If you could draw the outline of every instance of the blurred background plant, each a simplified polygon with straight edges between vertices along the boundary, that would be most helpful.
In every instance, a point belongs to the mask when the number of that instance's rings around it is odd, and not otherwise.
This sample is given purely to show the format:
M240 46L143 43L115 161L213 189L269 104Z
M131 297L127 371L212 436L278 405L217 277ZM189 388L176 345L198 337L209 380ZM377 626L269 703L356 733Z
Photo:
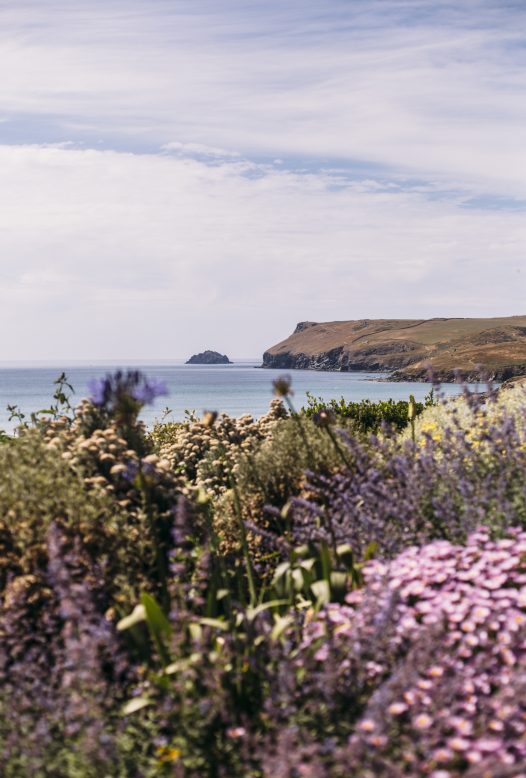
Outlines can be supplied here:
M352 421L354 433L378 433L381 429L399 432L407 427L409 419L409 411L410 401L403 400L395 401L391 399L383 401L373 401L366 399L358 402L346 401L343 397L339 400L332 399L327 402L323 398L314 396L307 392L308 403L301 410L306 416L311 417L323 411L330 411L340 423L343 419ZM421 415L426 408L438 406L438 400L432 388L423 401L414 403L414 410L415 416Z

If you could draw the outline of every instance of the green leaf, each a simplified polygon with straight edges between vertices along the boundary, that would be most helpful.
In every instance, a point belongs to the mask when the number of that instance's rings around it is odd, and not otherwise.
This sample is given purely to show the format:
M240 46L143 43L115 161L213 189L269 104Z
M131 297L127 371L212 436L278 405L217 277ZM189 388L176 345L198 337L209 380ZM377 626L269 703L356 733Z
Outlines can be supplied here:
M338 595L339 600L345 593L347 589L348 576L346 572L332 571L330 578L330 584L333 595Z
M303 545L295 548L292 553L295 558L305 558L310 552L309 546L306 544Z
M131 614L123 618L117 623L116 627L118 631L126 630L146 620L146 612L144 606L141 604L137 604Z
M163 665L169 664L169 655L163 639L170 636L171 632L171 625L154 598L146 593L141 593L141 602L144 607L147 624L151 635L155 643Z
M311 585L311 590L316 598L319 604L327 604L330 600L330 586L329 581L325 579L322 579L315 582Z
M260 613L266 610L281 606L282 605L288 604L288 600L282 599L278 599L263 603L253 608L247 608L246 613L247 619L251 621Z
M229 629L228 623L222 620L212 618L204 617L199 620L200 625L208 626L225 631Z
M144 609L147 622L150 628L155 632L159 634L163 633L169 635L171 632L171 627L170 623L162 611L162 610L154 598L150 595L146 593L141 593L141 602Z
M332 567L330 551L326 542L322 542L320 548L320 560L322 568L322 574L324 579L328 582L330 578L330 575Z
M293 623L292 617L288 616L278 616L275 621L275 624L271 632L271 639L276 640L282 635L289 625Z
M169 675L174 674L180 672L188 667L188 659L184 660L181 660L171 663L165 667L163 671L165 675Z
M132 699L125 704L121 710L121 714L125 716L132 714L152 704L152 700L148 698L142 697L138 697Z
M353 562L353 550L351 544L342 544L337 546L336 552L339 560L348 566L352 566Z
M287 561L281 563L276 567L273 578L273 584L276 584L290 568L290 563Z
M302 571L299 568L293 569L291 575L294 586L295 591L302 591L304 584L304 577Z

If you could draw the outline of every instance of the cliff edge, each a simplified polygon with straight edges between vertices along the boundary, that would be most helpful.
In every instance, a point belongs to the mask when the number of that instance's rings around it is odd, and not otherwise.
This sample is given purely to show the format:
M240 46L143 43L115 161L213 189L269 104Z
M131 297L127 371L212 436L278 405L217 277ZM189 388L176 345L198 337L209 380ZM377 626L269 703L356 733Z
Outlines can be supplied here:
M514 376L526 375L526 315L494 318L368 319L322 323L300 322L291 336L265 351L262 366L267 368L348 371L389 372L391 380L428 381L430 367L439 381L453 381L459 375L466 380L476 380L487 377L497 380L505 380Z

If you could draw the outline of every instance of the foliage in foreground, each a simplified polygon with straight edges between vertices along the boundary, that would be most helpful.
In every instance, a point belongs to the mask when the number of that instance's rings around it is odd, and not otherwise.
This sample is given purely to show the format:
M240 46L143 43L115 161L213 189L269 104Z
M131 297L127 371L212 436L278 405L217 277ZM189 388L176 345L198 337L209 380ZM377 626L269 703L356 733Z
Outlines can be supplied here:
M208 417L146 432L137 419L141 406L165 389L132 371L93 384L91 399L63 418L58 411L0 447L0 746L6 777L155 776L283 778L334 776L519 776L524 761L526 636L526 401L520 389L483 403L473 397L424 411L410 434L368 437L320 406L313 415L287 413L277 400L262 421ZM287 402L289 387L283 381L277 389Z
M371 438L366 442L343 433L350 468L327 476L316 472L309 474L302 495L292 501L294 533L297 542L304 543L312 539L350 543L357 554L373 542L382 556L391 556L411 544L422 544L437 537L462 542L470 531L483 524L497 531L510 526L526 524L526 405L513 402L504 405L501 400L482 407L472 398L472 407L464 410L464 403L450 404L442 409L442 425L438 427L436 408L430 408L422 418L415 446L409 436L395 444L389 439ZM468 417L470 422L467 428L463 425Z

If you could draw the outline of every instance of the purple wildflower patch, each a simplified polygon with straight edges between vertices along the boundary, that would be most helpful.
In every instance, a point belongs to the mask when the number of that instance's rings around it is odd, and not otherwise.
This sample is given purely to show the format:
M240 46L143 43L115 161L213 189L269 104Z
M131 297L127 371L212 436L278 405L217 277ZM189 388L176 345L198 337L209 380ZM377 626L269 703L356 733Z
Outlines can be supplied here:
M453 423L436 437L425 433L417 446L409 440L397 445L388 439L372 438L365 442L342 432L341 437L345 443L350 467L331 474L308 473L303 495L292 500L295 538L299 544L335 538L337 543L350 543L357 554L361 555L370 542L374 543L380 555L392 556L410 544L421 544L438 537L460 542L478 526L485 524L497 529L526 522L526 447L523 442L523 430L526 426L526 407L514 415L504 415L485 425L483 435L475 441L461 428Z
M494 542L485 529L471 535L464 547L438 540L422 548L411 547L387 564L375 560L365 567L366 587L351 593L344 605L330 604L306 625L301 648L294 662L297 668L296 677L308 677L307 690L289 684L288 696L280 692L280 706L286 705L285 698L303 700L306 708L315 704L332 708L332 716L346 718L351 725L348 742L339 745L329 763L332 768L363 776L388 775L435 775L439 769L450 775L518 775L526 760L526 532L511 529L505 538ZM318 749L316 760L326 764Z

